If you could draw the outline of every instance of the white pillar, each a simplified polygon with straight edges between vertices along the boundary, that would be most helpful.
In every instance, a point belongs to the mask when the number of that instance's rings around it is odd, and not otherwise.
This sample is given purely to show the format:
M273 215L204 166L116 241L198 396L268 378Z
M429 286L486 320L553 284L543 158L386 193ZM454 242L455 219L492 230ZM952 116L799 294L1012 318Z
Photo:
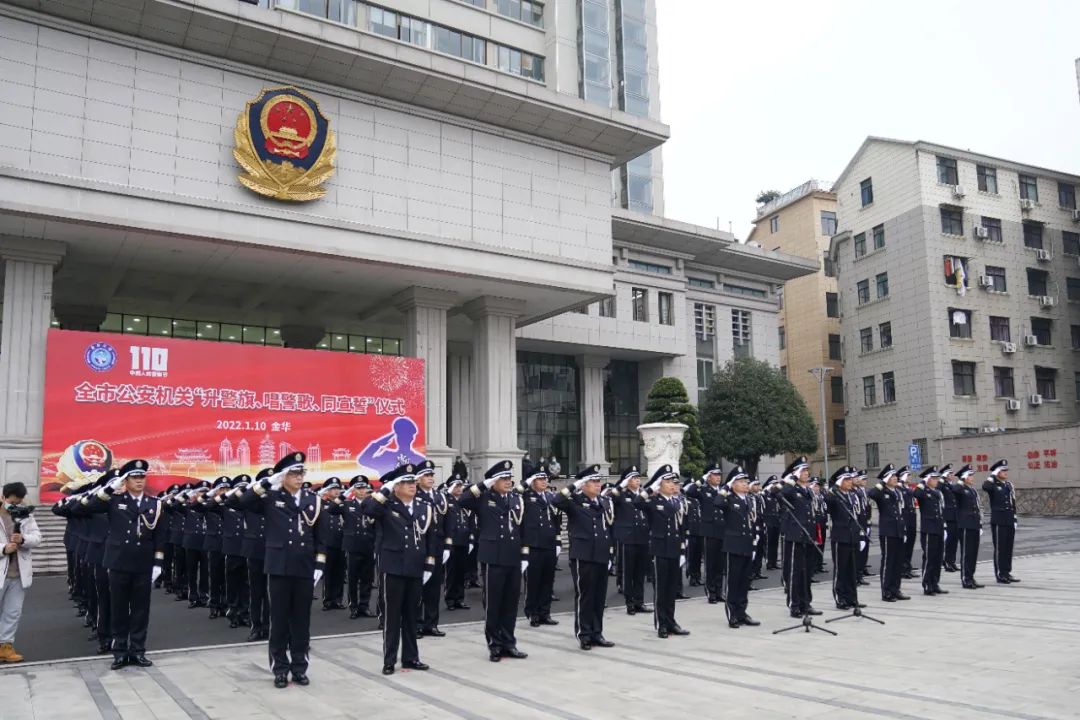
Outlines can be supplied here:
M524 301L482 295L463 306L473 325L472 383L473 395L472 411L473 423L472 446L469 450L470 473L477 472L480 476L497 461L512 460L518 468L524 452L517 447L516 331L516 320L524 311Z
M458 449L459 453L466 453L472 446L473 424L472 413L472 343L456 342L449 342L448 398L449 404L449 443L452 448Z
M578 355L575 360L580 374L581 390L581 405L580 409L583 463L587 465L599 465L603 474L609 474L610 463L606 458L603 399L604 393L604 371L610 362L610 358L598 355Z
M44 403L46 343L51 320L53 270L65 254L64 244L43 240L5 239L0 245L0 258L4 263L5 278L2 335L0 339L0 478L3 482L22 481L28 488L30 502L39 500Z

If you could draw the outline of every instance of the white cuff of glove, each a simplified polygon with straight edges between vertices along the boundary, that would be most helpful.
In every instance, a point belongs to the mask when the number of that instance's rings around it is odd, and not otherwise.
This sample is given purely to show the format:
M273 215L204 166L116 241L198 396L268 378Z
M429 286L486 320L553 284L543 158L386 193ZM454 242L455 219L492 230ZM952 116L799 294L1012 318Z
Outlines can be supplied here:
M108 487L114 492L120 489L125 484L125 480L121 478L116 478L109 482Z
M487 488L490 489L493 485L496 480L496 479L492 478L490 479L486 479L482 482L486 489Z
M575 489L580 490L587 481L586 479L575 480L574 485Z

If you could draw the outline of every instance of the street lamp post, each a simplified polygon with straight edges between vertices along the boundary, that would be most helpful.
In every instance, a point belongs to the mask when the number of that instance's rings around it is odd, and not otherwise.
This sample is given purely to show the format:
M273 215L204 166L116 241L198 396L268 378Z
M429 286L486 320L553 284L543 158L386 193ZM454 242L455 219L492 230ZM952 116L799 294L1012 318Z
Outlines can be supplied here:
M827 433L825 401L824 396L824 382L825 376L834 369L830 367L815 367L807 371L816 376L819 382L821 409L821 418L822 440L824 467L824 478L827 483L829 478Z

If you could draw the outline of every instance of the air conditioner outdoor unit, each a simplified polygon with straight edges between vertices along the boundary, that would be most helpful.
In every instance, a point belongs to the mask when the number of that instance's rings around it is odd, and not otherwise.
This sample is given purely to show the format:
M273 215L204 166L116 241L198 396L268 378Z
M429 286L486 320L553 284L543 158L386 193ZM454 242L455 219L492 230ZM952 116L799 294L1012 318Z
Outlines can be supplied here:
M1040 406L1043 402L1043 397L1039 394L1031 394L1029 397L1029 401L1032 406Z
M992 277L984 276L980 276L979 281L981 287L988 289L993 289L994 285L994 281ZM1080 260L1080 258L1077 259Z
M1074 222L1080 222L1080 209L1076 209L1072 210L1072 218Z
M963 185L954 185L953 188L953 193L954 197L961 198L965 196L965 191Z
M1056 298L1053 296L1041 296L1039 300L1041 307L1053 307L1056 302Z
M1035 250L1037 260L1042 261L1047 261L1051 260L1051 254L1048 250L1042 249L1037 249Z
M976 225L974 228L974 234L975 238L980 239L988 239L988 231L986 227Z
M1006 411L1018 411L1021 404L1019 400L1011 399L1006 401Z
M1024 344L1027 346L1038 346L1038 340L1037 336L1033 335L1025 335L1024 340Z
M831 446L828 453L830 457L840 456L841 452L841 448L835 446Z
M1011 354L1017 352L1017 345L1012 342L1003 342L1001 346L1002 352L1007 354Z
M1029 211L1034 209L1035 205L1034 201L1029 199L1020 199L1020 205L1021 209L1025 211Z

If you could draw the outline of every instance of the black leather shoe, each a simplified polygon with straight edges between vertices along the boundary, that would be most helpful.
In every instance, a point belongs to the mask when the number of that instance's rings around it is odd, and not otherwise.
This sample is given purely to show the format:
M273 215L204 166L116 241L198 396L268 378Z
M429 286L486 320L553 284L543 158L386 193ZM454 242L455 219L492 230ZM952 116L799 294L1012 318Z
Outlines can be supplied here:
M887 602L891 603L896 602L896 598L895 597L890 595L891 596L883 596L882 599L883 602Z
M401 664L403 669L419 671L427 671L430 666L418 660L415 661L403 661Z
M695 578L691 578L688 583L691 587L701 586L702 584L700 580Z
M456 604L456 608L459 609L464 610L468 610L472 607L464 602L460 602Z
M836 606L837 610L844 611L851 610L852 606L846 603L837 603Z
M97 649L96 654L103 655L107 654L111 652L111 647L107 644L102 644L104 645L99 645Z
M424 631L417 629L416 634L417 639L422 639L425 635Z
M549 616L545 616L539 620L540 625L550 626L554 626L559 624L559 622L553 619Z
M1000 584L1010 584L1011 582L1008 578L1004 577L998 577L1000 578L996 578L996 582Z
M491 650L489 654L489 660L496 663L500 662L502 657L502 653L498 650Z
M384 665L382 669L382 674L387 676L395 673L394 665Z
M1010 583L1020 583L1021 581L1017 578L1010 574L1006 576Z
M866 606L866 604L865 603L857 602L854 604L859 608L865 608Z
M790 616L795 619L801 619L803 616L802 612L798 610L791 610L790 612Z
M980 589L986 586L977 582L973 581L973 585L975 589Z
M274 683L274 687L279 689L283 689L288 687L288 676L285 674L279 674L275 676Z
M351 609L349 615L349 619L356 619L361 616L360 615L358 610L354 609Z
M87 638L87 640L91 640L89 641L95 640L98 638L98 634L96 629L93 629Z
M626 608L626 613L631 616L636 615L637 611L635 607L631 606L630 606Z
M708 604L717 604L719 603L719 599L715 597L710 596L707 600Z
M443 631L437 628L428 629L421 631L421 635L436 637L443 637L447 634Z
M585 651L589 651L592 649L592 645L590 641L586 640L580 640L580 646L581 650Z
M373 618L378 616L367 608L359 608L357 612L358 612L359 617Z
M536 627L540 627L540 622L539 618L535 618L530 619L530 626L536 628Z
M821 611L815 609L811 606L806 609L806 614L813 616L819 616L823 614Z
M594 647L610 648L615 646L615 643L607 640L602 635L591 642Z
M744 616L740 621L741 625L749 626L753 627L760 626L760 622L755 620L749 616Z
M648 608L645 604L640 604L634 606L635 611L641 613L651 613L652 609Z
M861 579L857 581L857 585L862 586L869 586L869 583Z
M691 633L677 625L670 629L670 634L678 636L687 636Z
M905 595L902 593L897 593L895 596L896 599L902 601L910 600L910 596Z
M127 666L128 662L127 656L116 656L114 660L110 667L111 670L119 670Z
M977 588L976 587L973 583L965 582L963 583L962 584L962 588L964 589L968 589L972 590Z
M142 653L130 654L128 660L128 664L140 667L151 667L154 663L147 658Z
M562 599L561 598L560 596L552 595L551 597L551 601L554 602L558 602Z
M681 592L679 592L678 594L677 592L675 599L678 600L683 600L690 599L689 596L688 596Z
M76 613L76 617L83 617L87 615L87 610L84 608L79 608Z
M293 683L294 681L297 685L306 686L310 684L310 680L305 673L299 673L293 672L292 675Z
M211 609L209 614L208 619L218 619L221 615L220 611L216 608Z
M377 626L378 631L379 630L383 630L384 628L384 622L381 618Z
M247 642L256 642L262 639L261 635L261 631L253 628L250 632L248 636L245 640Z
M731 620L728 622L729 628L733 629L737 629L742 626L740 624L737 620Z
M197 607L199 607L199 601L195 600L191 600L193 601L190 601L188 607L189 609L193 609Z
M949 594L949 591L943 590L943 589L939 587L935 587L933 591L937 594Z
M668 630L664 628L660 628L658 631L658 637L666 640L669 636Z
M240 626L240 619L238 618L234 617L230 619L229 628L234 629Z
M518 650L515 646L506 650L502 653L506 657L516 659L526 659L528 656L528 654Z

